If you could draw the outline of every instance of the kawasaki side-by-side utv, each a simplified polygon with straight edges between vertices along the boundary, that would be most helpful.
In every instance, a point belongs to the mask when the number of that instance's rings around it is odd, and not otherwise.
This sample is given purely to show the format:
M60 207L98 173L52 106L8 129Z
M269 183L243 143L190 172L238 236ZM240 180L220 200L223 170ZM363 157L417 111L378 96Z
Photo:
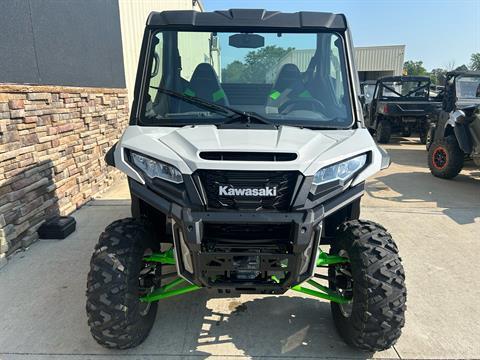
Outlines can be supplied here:
M92 257L87 289L88 322L94 338L105 347L125 349L138 345L146 338L155 320L159 300L207 288L226 297L244 293L265 294L282 294L289 290L330 301L333 318L339 333L346 342L361 349L372 351L389 348L399 338L404 322L406 295L404 272L395 242L385 228L371 221L359 220L360 202L367 178L389 165L389 156L376 145L364 124L350 33L344 15L310 12L286 13L257 10L231 10L211 12L175 11L150 14L148 18L140 57L130 123L120 140L106 155L107 162L127 175L132 199L132 217L112 222L101 235ZM298 50L309 57L295 55Z
M459 174L463 167L465 158L472 159L475 164L480 167L480 72L466 71L455 71L447 73L442 108L436 122L432 122L427 140L428 164L432 174L437 177L444 178L452 178Z

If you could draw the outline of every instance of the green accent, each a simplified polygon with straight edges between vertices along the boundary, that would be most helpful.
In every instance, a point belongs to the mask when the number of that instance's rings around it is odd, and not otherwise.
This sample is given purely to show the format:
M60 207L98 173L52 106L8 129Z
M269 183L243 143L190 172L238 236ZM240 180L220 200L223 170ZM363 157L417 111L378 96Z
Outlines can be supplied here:
M216 102L221 99L225 98L225 94L223 90L221 89L218 90L212 94L213 101Z
M145 302L153 302L170 297L179 295L200 289L201 287L191 284L182 278L178 278L149 294L140 298L140 301ZM184 285L176 289L172 289L180 285Z
M168 250L162 253L154 253L148 257L144 258L144 261L149 262L156 262L167 265L175 265L176 263L173 250L173 247Z
M339 295L327 287L320 284L314 280L310 279L305 283L317 289L315 290L298 285L291 288L292 290L334 302L341 304L349 303L351 299ZM317 260L316 265L318 266L340 264L348 263L350 261L348 259L340 256L334 255L330 255L320 250Z
M337 294L325 286L318 284L315 280L311 279L306 283L318 289L319 291L304 287L300 285L296 285L290 289L292 290L309 295L324 299L341 304L349 303L352 300Z
M184 95L192 97L196 96L196 94L192 89L188 88L184 91Z
M301 98L312 98L312 97L311 93L307 90L304 90L303 92L298 95Z
M275 90L274 92L273 90L272 94L271 92L269 96L272 100L277 100L281 95L281 93L280 92Z
M273 275L272 274L271 278L274 282L279 283L280 283L280 281L277 276Z
M340 256L334 255L330 255L322 251L321 250L318 256L316 266L339 264L348 263L349 261L348 259Z

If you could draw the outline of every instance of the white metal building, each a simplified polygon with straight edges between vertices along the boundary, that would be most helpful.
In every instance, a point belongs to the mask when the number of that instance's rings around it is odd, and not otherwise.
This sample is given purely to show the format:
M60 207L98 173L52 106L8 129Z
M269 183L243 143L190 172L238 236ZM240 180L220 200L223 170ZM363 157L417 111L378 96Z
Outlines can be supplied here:
M355 52L356 64L359 75L360 81L371 80L375 80L382 76L393 75L402 75L404 61L405 45L393 45L390 46L355 47ZM310 60L313 56L315 50L311 49L300 49L289 52L270 73L267 79L272 81L271 77L278 73L278 71L282 65L289 63L297 65L302 72L306 70Z
M153 11L178 10L190 10L203 11L204 7L200 0L118 0L119 4L122 42L126 85L129 93L130 104L132 100L139 54L147 17Z
M357 70L359 74L360 81L369 80L375 80L382 76L393 75L402 75L404 61L405 45L393 45L390 46L355 47L355 53Z

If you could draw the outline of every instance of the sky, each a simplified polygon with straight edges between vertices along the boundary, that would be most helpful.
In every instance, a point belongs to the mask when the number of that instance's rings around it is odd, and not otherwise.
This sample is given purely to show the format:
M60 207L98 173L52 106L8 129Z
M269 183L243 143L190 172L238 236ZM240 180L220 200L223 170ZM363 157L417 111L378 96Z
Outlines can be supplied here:
M423 61L424 65L428 71L434 68L448 68L454 63L456 67L464 64L469 65L471 53L480 52L480 0L338 0L334 1L312 0L201 0L207 11L220 10L232 8L264 8L268 10L276 10L288 12L303 11L315 11L341 13L345 14L352 33L355 46L396 45L406 45L405 60Z

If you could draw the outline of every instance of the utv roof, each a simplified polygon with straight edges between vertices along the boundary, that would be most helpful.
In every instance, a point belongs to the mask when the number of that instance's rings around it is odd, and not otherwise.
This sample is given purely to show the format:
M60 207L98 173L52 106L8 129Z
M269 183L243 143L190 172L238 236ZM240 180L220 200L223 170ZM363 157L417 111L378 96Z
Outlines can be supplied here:
M200 12L189 10L154 12L151 13L147 20L147 26L152 27L169 27L173 28L177 27L183 29L189 28L194 29L200 27L208 28L217 27L239 28L240 30L249 31L255 28L269 28L282 30L287 29L295 30L302 29L320 30L324 29L340 31L344 31L348 28L344 14L337 14L317 12L306 12L286 13L275 11L269 11L262 9L231 9L222 11L208 12Z
M378 82L399 82L418 81L430 81L430 78L425 76L385 76L378 79Z
M475 77L480 76L480 71L451 71L446 74L447 78L448 77L464 75L473 76Z

